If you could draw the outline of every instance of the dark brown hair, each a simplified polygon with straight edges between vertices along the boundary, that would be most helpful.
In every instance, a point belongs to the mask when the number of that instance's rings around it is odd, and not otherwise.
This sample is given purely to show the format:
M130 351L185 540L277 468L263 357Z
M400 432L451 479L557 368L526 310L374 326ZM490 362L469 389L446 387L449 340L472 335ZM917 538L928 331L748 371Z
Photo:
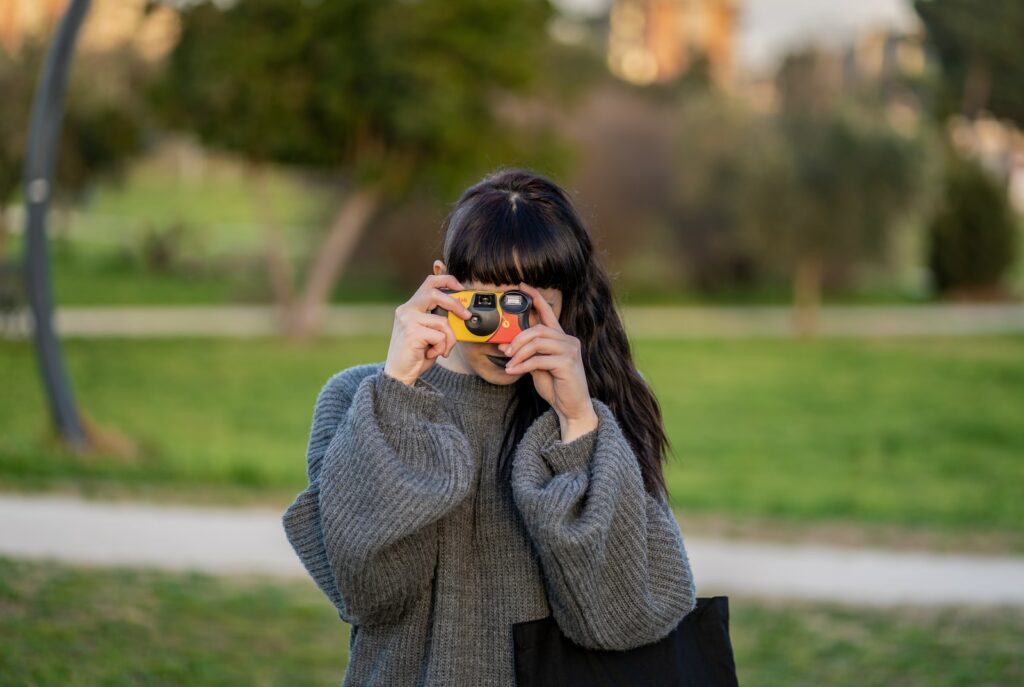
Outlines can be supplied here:
M537 288L558 288L564 297L558 319L564 331L580 340L590 394L610 407L637 457L648 494L668 498L661 462L669 445L658 402L634 364L630 346L613 298L610 279L595 254L593 242L570 198L562 188L544 176L523 168L500 168L464 191L447 217L442 257L447 271L457 279L496 284L516 284L523 281ZM499 474L508 479L515 448L532 422L551 406L535 390L531 373L517 380L510 408L512 419L507 425L499 459ZM517 269L516 256L523 270Z

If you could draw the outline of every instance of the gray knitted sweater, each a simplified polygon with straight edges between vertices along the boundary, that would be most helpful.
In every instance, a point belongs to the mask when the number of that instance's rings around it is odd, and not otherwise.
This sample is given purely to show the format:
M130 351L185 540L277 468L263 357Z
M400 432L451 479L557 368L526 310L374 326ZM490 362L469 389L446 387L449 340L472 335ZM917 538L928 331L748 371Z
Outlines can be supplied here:
M683 538L670 506L645 492L639 465L609 406L593 398L599 427L563 444L558 419L551 407L532 424L514 453L511 485L496 479L504 408L515 386L493 385L477 375L454 372L435 364L411 386L383 373L383 362L352 367L333 375L320 391L314 408L307 457L308 485L282 515L285 533L307 571L351 628L349 660L342 687L377 686L511 687L515 684L512 624L552 615L566 636L584 647L624 650L663 638L696 605L696 590Z

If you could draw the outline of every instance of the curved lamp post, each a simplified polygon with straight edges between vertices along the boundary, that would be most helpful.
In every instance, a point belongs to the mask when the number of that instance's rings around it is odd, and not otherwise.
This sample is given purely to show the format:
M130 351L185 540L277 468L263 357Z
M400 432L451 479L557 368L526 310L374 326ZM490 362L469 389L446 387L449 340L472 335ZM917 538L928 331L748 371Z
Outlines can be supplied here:
M75 41L91 0L71 0L47 54L42 73L34 97L24 173L27 213L25 270L26 289L33 320L33 338L52 418L61 436L78 452L84 451L88 445L63 362L59 340L55 334L52 321L53 307L46 228L47 214L52 193L54 172L63 113L68 70L73 54Z

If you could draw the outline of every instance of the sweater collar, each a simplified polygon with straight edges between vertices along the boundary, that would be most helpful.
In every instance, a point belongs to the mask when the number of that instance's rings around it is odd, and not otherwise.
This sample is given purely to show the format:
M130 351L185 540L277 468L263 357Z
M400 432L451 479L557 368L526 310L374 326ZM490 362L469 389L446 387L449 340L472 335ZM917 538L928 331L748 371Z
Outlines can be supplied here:
M506 385L492 384L474 373L466 373L456 372L443 367L436 362L420 377L449 397L468 404L481 405L491 408L505 408L515 393L516 382Z

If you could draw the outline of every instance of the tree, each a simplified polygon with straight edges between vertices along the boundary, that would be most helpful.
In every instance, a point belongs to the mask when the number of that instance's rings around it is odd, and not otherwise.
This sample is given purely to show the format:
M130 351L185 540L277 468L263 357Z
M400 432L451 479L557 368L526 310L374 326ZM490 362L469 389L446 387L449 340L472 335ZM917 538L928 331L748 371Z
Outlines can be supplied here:
M963 158L955 158L947 164L942 204L929 225L929 264L938 292L951 296L989 294L999 297L1005 295L1000 281L1014 262L1017 245L1016 220L1002 183L995 179L978 162Z
M672 196L670 214L674 237L691 287L706 293L754 287L767 276L760 251L743 230L746 207L752 196L752 184L770 180L774 173L760 174L766 166L775 171L786 151L781 149L770 122L732 98L713 92L683 94L678 109L673 166Z
M915 206L922 192L923 151L918 142L892 130L887 124L849 107L817 115L784 114L777 123L789 153L789 171L767 185L770 190L782 180L790 187L763 199L763 203L778 204L785 214L771 235L767 253L784 261L791 269L797 331L810 332L816 328L816 316L821 297L823 272L828 264L876 259L884 255L891 233Z
M499 97L529 92L542 74L550 6L542 0L338 0L300 3L293 0L245 0L223 10L207 3L183 11L181 36L152 99L171 126L194 132L205 145L238 154L250 163L254 191L261 200L267 235L267 264L276 301L283 307L285 333L295 338L306 338L318 329L322 309L364 229L382 205L415 189L449 197L484 168L541 152L552 165L563 151L544 131L522 132L497 117ZM263 182L266 168L274 163L333 176L344 197L310 261L304 288L298 294Z
M696 286L706 289L736 288L771 279L788 279L791 285L795 327L799 333L812 333L816 327L818 306L828 277L845 276L857 265L884 256L892 233L924 201L930 168L929 147L920 135L903 135L888 123L876 97L869 93L847 93L838 79L840 64L810 50L789 55L777 76L780 106L776 114L760 114L720 93L688 98L681 104L673 208L675 230Z
M150 76L147 66L129 49L118 48L108 52L99 52L80 56L71 71L56 170L56 203L65 208L99 179L120 177L128 161L144 150L146 126L145 115L131 94ZM0 51L0 154L0 208L6 207L21 185L28 132L30 107L49 37L36 41L26 41L14 56ZM5 253L5 215L0 211L0 256ZM95 84L95 74L104 74L101 88Z
M791 273L796 331L811 334L816 328L824 271L829 264L882 257L890 234L924 197L928 149L924 137L903 134L893 128L871 101L861 102L846 96L832 81L835 72L829 63L812 53L805 52L788 55L776 77L782 105L774 123L784 153L775 152L768 159L773 162L759 167L752 183L752 201L746 204L746 227L768 260L785 266Z
M1024 33L1024 4L1016 0L988 0L981 6L973 0L914 0L913 4L925 27L929 40L937 55L943 77L944 106L939 114L944 116L959 111L967 117L974 117L984 109L996 116L1012 120L1019 126L1024 126L1024 55L1020 48L1020 38Z
M943 120L958 112L971 120L985 112L1011 122L1018 128L1024 127L1024 54L1019 48L1020 36L1024 34L1024 5L1016 0L990 0L981 12L970 0L915 0L914 6L927 31L929 42L938 58L941 74L939 118ZM1007 197L1008 185L990 177L978 166L963 159L954 142L946 138L945 200L931 221L928 262L936 289L942 293L964 296L1001 294L1005 290L999 283L1015 262L1018 249L1013 226L1015 219Z

